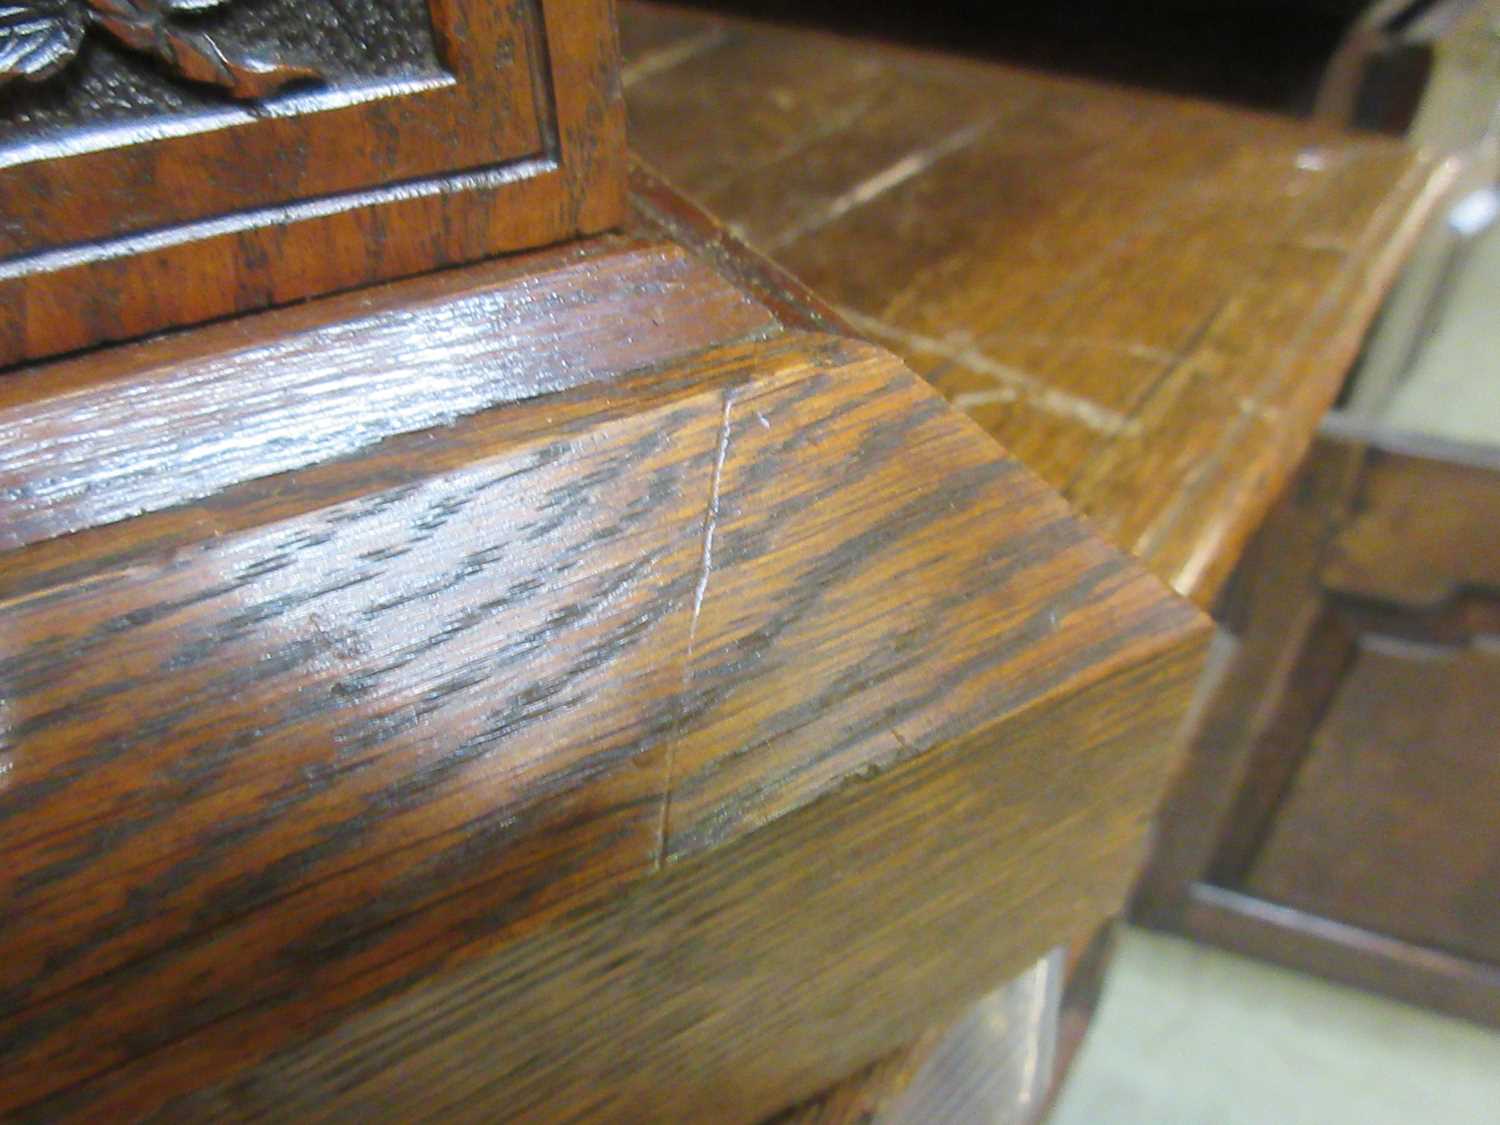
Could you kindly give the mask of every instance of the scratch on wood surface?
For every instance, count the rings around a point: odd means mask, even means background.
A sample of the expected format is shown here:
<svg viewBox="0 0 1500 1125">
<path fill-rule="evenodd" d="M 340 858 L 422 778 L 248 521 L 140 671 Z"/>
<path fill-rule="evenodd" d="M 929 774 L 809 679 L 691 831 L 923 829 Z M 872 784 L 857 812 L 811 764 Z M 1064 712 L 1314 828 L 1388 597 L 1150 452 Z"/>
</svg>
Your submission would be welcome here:
<svg viewBox="0 0 1500 1125">
<path fill-rule="evenodd" d="M 1240 414 L 1256 418 L 1270 425 L 1277 425 L 1281 423 L 1283 418 L 1283 412 L 1279 407 L 1269 404 L 1258 402 L 1250 396 L 1243 396 L 1239 399 L 1238 408 Z"/>
<path fill-rule="evenodd" d="M 994 123 L 994 118 L 985 118 L 943 138 L 931 146 L 911 153 L 857 184 L 766 243 L 765 248 L 769 253 L 779 250 L 800 238 L 832 223 L 846 214 L 868 203 L 921 174 L 945 157 L 971 143 Z"/>
<path fill-rule="evenodd" d="M 894 724 L 890 724 L 889 729 L 891 734 L 899 746 L 904 758 L 908 758 L 913 756 L 915 752 L 909 742 L 900 733 Z"/>
<path fill-rule="evenodd" d="M 729 37 L 728 29 L 721 27 L 707 29 L 680 42 L 648 54 L 621 70 L 621 80 L 623 87 L 627 89 L 638 82 L 679 65 L 726 42 Z"/>
<path fill-rule="evenodd" d="M 852 128 L 886 96 L 886 88 L 882 86 L 830 111 L 813 115 L 810 129 L 794 135 L 784 144 L 761 157 L 728 164 L 716 174 L 707 175 L 695 190 L 700 198 L 705 198 L 749 177 L 765 173 L 780 163 L 799 156 L 808 149 Z M 743 232 L 748 229 L 725 217 L 719 216 L 742 240 L 754 241 Z M 866 63 L 861 69 L 878 72 L 880 67 Z"/>
<path fill-rule="evenodd" d="M 705 515 L 699 576 L 695 590 L 687 646 L 688 663 L 692 657 L 701 610 L 711 571 L 713 542 L 718 523 L 722 477 L 729 442 L 732 399 L 727 392 L 724 399 L 715 460 L 710 487 L 710 495 Z M 685 679 L 690 669 L 685 669 Z"/>
<path fill-rule="evenodd" d="M 1132 436 L 1140 432 L 1140 422 L 1088 399 L 1049 385 L 1044 381 L 1020 369 L 986 356 L 974 346 L 905 331 L 842 307 L 839 313 L 860 332 L 890 341 L 899 347 L 931 353 L 992 379 L 1001 386 L 990 390 L 961 393 L 951 398 L 953 405 L 962 410 L 1022 400 L 1036 409 L 1077 422 L 1098 433 L 1110 436 Z"/>
<path fill-rule="evenodd" d="M 1060 348 L 1076 348 L 1085 350 L 1110 352 L 1153 362 L 1169 362 L 1176 358 L 1177 353 L 1170 349 L 1121 340 L 1064 334 L 1031 332 L 1003 329 L 986 333 L 988 339 L 1003 339 L 1009 342 Z"/>
<path fill-rule="evenodd" d="M 697 582 L 694 590 L 682 676 L 681 695 L 685 707 L 692 673 L 692 662 L 702 608 L 712 569 L 713 545 L 719 518 L 722 481 L 731 431 L 732 395 L 725 392 L 707 504 L 703 524 L 702 542 Z M 673 790 L 676 742 L 675 737 L 667 748 L 664 789 L 658 826 L 655 867 L 659 871 L 665 860 L 669 817 Z"/>
<path fill-rule="evenodd" d="M 965 392 L 954 396 L 951 401 L 956 408 L 967 411 L 983 406 L 1008 404 L 1017 401 L 1021 398 L 1021 393 L 1013 387 L 998 387 L 987 391 Z"/>
</svg>

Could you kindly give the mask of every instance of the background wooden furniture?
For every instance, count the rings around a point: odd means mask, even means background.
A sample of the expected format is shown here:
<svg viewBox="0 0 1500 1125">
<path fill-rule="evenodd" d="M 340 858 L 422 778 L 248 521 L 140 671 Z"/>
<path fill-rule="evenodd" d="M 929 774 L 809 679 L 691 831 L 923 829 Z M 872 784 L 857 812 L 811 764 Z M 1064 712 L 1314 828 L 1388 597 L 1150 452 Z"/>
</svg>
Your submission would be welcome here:
<svg viewBox="0 0 1500 1125">
<path fill-rule="evenodd" d="M 1304 474 L 1265 529 L 1229 599 L 1243 639 L 1224 690 L 1212 705 L 1174 799 L 1138 907 L 1144 919 L 1335 978 L 1478 1020 L 1500 1020 L 1496 816 L 1500 801 L 1493 708 L 1500 477 L 1493 449 L 1411 432 L 1415 422 L 1437 423 L 1446 398 L 1450 430 L 1485 441 L 1485 394 L 1464 402 L 1462 376 L 1490 345 L 1465 309 L 1489 310 L 1493 284 L 1483 264 L 1494 253 L 1493 214 L 1496 33 L 1494 4 L 1476 4 L 1436 45 L 1438 65 L 1411 131 L 1414 140 L 1465 159 L 1453 210 L 1430 229 L 1372 336 L 1340 413 L 1331 416 Z"/>
<path fill-rule="evenodd" d="M 1336 398 L 1382 299 L 1463 165 L 1417 154 L 1397 142 L 1162 96 L 657 5 L 625 4 L 621 18 L 631 135 L 644 154 L 747 239 L 810 283 L 862 332 L 884 343 L 1156 573 L 1205 607 L 1214 605 L 1238 559 L 1308 448 L 1322 415 Z M 890 1104 L 942 1035 L 934 1031 L 788 1120 L 848 1121 Z M 1081 973 L 1064 1047 L 1079 1040 L 1097 977 Z M 1102 948 L 1080 949 L 1084 964 L 1103 964 Z"/>
<path fill-rule="evenodd" d="M 1500 177 L 1500 2 L 1465 3 L 1463 16 L 1431 43 L 1432 65 L 1414 107 L 1407 135 L 1411 143 L 1431 152 L 1456 154 L 1464 165 L 1451 190 L 1456 202 L 1491 189 Z M 1436 323 L 1457 272 L 1479 231 L 1472 220 L 1430 223 L 1387 302 L 1361 356 L 1357 377 L 1349 388 L 1344 406 L 1359 417 L 1377 417 L 1388 407 L 1397 387 L 1411 375 L 1413 364 Z M 1459 217 L 1460 206 L 1455 202 L 1452 217 Z"/>
<path fill-rule="evenodd" d="M 1094 525 L 1185 595 L 1210 606 L 1245 544 L 1301 459 L 1324 412 L 1335 399 L 1381 300 L 1457 169 L 1389 141 L 1188 101 L 669 8 L 627 3 L 620 16 L 632 143 L 673 182 L 833 304 L 858 331 L 887 346 L 1087 515 Z"/>
<path fill-rule="evenodd" d="M 1244 562 L 1238 598 L 1246 626 L 1241 651 L 1197 738 L 1189 769 L 1164 819 L 1165 829 L 1137 905 L 1143 920 L 1469 1018 L 1500 1022 L 1500 935 L 1495 872 L 1500 869 L 1500 779 L 1493 702 L 1500 672 L 1493 650 L 1500 620 L 1500 461 L 1493 452 L 1426 439 L 1413 441 L 1340 420 L 1331 423 L 1303 474 Z"/>
<path fill-rule="evenodd" d="M 52 273 L 18 276 L 29 324 L 64 326 L 7 357 L 198 319 L 219 295 L 260 304 L 574 233 L 586 213 L 619 229 L 518 254 L 0 372 L 0 851 L 0 1115 L 26 1120 L 557 1119 L 757 1120 L 892 1050 L 1118 909 L 1173 762 L 1169 739 L 1190 694 L 1207 636 L 1203 617 L 1084 525 L 1052 491 L 902 365 L 644 171 L 632 181 L 629 214 L 551 191 L 574 171 L 616 205 L 626 197 L 609 29 L 598 6 L 549 2 L 516 18 L 547 21 L 549 97 L 589 106 L 556 166 L 470 194 L 494 136 L 467 130 L 430 195 L 401 179 L 333 214 L 349 242 L 287 228 L 284 258 L 199 216 L 108 261 L 119 286 L 80 274 L 54 321 L 37 301 Z M 135 151 L 100 150 L 122 177 L 156 169 L 160 137 L 200 141 L 200 106 L 167 113 L 153 101 Z M 309 178 L 383 174 L 334 151 L 247 172 L 256 191 L 296 194 Z M 92 235 L 101 216 L 42 198 L 9 234 L 24 241 Z M 26 171 L 92 192 L 90 152 Z M 261 130 L 316 128 L 280 102 L 244 126 L 250 150 Z M 496 49 L 502 77 L 527 43 L 474 30 L 455 50 Z M 94 117 L 47 119 L 47 143 L 87 146 Z M 202 200 L 142 191 L 142 206 L 218 207 L 212 174 Z M 564 68 L 570 35 L 593 36 L 598 65 Z M 31 121 L 25 97 L 5 104 L 13 126 Z M 236 272 L 271 286 L 223 289 Z"/>
</svg>

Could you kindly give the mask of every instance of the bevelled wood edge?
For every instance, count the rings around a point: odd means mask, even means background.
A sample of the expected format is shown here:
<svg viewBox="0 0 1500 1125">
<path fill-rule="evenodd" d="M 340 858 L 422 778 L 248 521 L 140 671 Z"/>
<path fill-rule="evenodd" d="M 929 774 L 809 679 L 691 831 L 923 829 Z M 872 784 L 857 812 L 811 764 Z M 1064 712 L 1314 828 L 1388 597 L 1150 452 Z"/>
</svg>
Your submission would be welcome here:
<svg viewBox="0 0 1500 1125">
<path fill-rule="evenodd" d="M 1271 440 L 1255 434 L 1254 420 L 1246 418 L 1228 426 L 1217 447 L 1207 453 L 1204 469 L 1158 519 L 1142 558 L 1176 590 L 1205 608 L 1214 604 L 1246 546 L 1294 476 L 1314 442 L 1319 423 L 1337 399 L 1370 328 L 1407 261 L 1463 171 L 1464 160 L 1417 153 L 1412 166 L 1366 234 L 1353 264 L 1338 278 L 1310 321 L 1303 338 L 1311 344 L 1273 376 L 1283 388 Z"/>
<path fill-rule="evenodd" d="M 796 280 L 725 233 L 712 219 L 635 161 L 630 174 L 632 230 L 387 284 L 22 368 L 0 375 L 0 493 L 11 501 L 0 529 L 0 551 L 188 502 L 241 482 L 354 452 L 368 444 L 499 404 L 592 381 L 605 381 L 737 338 L 774 335 L 782 325 L 853 336 L 852 330 Z M 401 349 L 432 361 L 455 393 L 437 396 L 414 384 Z M 425 317 L 424 340 L 400 343 L 401 326 Z M 356 398 L 340 393 L 350 380 L 366 382 L 370 394 Z M 334 340 L 341 351 L 337 366 L 327 367 L 323 355 Z"/>
<path fill-rule="evenodd" d="M 0 379 L 0 493 L 9 501 L 0 530 L 0 551 L 196 500 L 243 482 L 343 456 L 394 435 L 429 428 L 494 406 L 611 379 L 729 341 L 779 331 L 771 315 L 677 245 L 602 238 L 562 253 L 534 255 L 393 285 L 37 367 Z"/>
</svg>

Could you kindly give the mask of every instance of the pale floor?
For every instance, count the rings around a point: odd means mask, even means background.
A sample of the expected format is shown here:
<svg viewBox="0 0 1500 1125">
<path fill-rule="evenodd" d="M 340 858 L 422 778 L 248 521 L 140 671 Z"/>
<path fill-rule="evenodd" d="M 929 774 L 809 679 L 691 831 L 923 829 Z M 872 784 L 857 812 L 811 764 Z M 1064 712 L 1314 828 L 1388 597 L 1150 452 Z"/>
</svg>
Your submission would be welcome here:
<svg viewBox="0 0 1500 1125">
<path fill-rule="evenodd" d="M 1486 445 L 1500 445 L 1500 220 L 1473 241 L 1453 271 L 1451 283 L 1445 287 L 1433 332 L 1417 356 L 1411 376 L 1403 383 L 1384 413 L 1384 422 L 1396 429 L 1426 433 L 1454 440 Z"/>
<path fill-rule="evenodd" d="M 1500 1122 L 1500 1033 L 1167 936 L 1127 928 L 1108 978 L 1099 1011 L 1049 1124 L 1054 1125 L 1481 1125 Z"/>
</svg>

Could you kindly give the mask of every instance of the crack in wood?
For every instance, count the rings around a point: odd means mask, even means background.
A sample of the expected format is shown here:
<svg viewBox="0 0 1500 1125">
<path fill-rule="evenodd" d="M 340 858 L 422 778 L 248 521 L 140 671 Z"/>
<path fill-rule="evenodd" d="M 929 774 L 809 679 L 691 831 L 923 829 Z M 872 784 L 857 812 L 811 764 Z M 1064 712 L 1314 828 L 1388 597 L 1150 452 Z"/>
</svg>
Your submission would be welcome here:
<svg viewBox="0 0 1500 1125">
<path fill-rule="evenodd" d="M 695 586 L 684 659 L 681 689 L 682 706 L 685 710 L 692 674 L 692 662 L 702 607 L 712 568 L 713 543 L 718 523 L 723 472 L 729 444 L 733 396 L 727 389 L 724 394 L 714 462 L 704 519 L 701 551 L 697 582 Z M 666 751 L 665 777 L 657 835 L 655 869 L 660 870 L 666 859 L 668 828 L 674 780 L 676 737 L 675 736 Z"/>
</svg>

